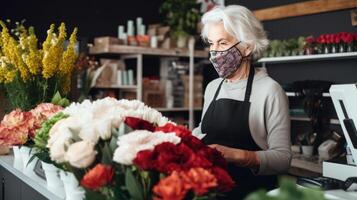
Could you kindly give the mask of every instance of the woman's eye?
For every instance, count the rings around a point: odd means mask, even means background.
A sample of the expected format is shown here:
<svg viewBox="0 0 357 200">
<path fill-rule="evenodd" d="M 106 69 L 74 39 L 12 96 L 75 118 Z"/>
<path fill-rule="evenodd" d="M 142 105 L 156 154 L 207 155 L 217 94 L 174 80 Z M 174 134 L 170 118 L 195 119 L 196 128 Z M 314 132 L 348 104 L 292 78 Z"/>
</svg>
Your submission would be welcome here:
<svg viewBox="0 0 357 200">
<path fill-rule="evenodd" d="M 220 45 L 227 45 L 227 43 L 223 42 L 224 43 L 220 43 Z"/>
</svg>

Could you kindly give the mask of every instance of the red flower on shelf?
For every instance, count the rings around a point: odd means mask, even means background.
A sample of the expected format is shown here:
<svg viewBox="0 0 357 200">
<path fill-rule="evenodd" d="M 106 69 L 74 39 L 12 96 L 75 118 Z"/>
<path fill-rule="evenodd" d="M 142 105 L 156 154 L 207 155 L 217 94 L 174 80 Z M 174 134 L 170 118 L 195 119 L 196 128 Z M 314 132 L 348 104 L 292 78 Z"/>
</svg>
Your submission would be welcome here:
<svg viewBox="0 0 357 200">
<path fill-rule="evenodd" d="M 305 40 L 306 43 L 309 44 L 313 44 L 315 42 L 315 38 L 312 36 L 308 36 Z"/>
<path fill-rule="evenodd" d="M 133 117 L 126 117 L 124 122 L 130 127 L 135 130 L 144 130 L 153 131 L 155 130 L 155 126 L 151 123 L 145 120 L 139 118 Z"/>
<path fill-rule="evenodd" d="M 106 185 L 111 182 L 114 175 L 114 169 L 110 166 L 102 164 L 97 164 L 97 165 L 85 174 L 82 179 L 80 183 L 81 183 L 81 185 L 88 189 L 93 190 L 97 190 L 102 187 Z"/>
</svg>

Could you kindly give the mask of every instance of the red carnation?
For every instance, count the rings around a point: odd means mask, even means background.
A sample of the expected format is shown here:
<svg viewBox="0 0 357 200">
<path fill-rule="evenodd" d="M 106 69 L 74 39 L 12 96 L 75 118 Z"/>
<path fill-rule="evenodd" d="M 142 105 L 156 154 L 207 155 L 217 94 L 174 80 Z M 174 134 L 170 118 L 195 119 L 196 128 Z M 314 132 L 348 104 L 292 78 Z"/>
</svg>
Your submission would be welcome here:
<svg viewBox="0 0 357 200">
<path fill-rule="evenodd" d="M 220 167 L 224 169 L 227 169 L 227 163 L 223 156 L 221 152 L 214 148 L 206 147 L 197 152 L 197 155 L 199 155 L 206 158 L 207 159 L 216 166 Z"/>
<path fill-rule="evenodd" d="M 175 125 L 171 123 L 168 123 L 163 126 L 159 127 L 156 128 L 156 131 L 161 131 L 165 133 L 169 133 L 172 132 L 176 133 L 177 136 L 182 137 L 189 135 L 191 135 L 191 131 L 185 127 L 180 125 Z"/>
<path fill-rule="evenodd" d="M 200 140 L 196 137 L 192 135 L 188 135 L 181 138 L 181 143 L 183 143 L 187 145 L 189 147 L 194 151 L 195 151 L 195 152 L 200 150 L 201 149 L 206 147 L 206 145 Z"/>
<path fill-rule="evenodd" d="M 155 169 L 155 167 L 154 152 L 151 150 L 145 150 L 138 152 L 135 159 L 133 161 L 134 164 L 139 167 L 143 170 L 150 170 Z"/>
<path fill-rule="evenodd" d="M 111 182 L 114 175 L 114 171 L 112 167 L 107 165 L 101 164 L 97 164 L 97 165 L 85 174 L 82 179 L 80 183 L 81 183 L 81 185 L 88 189 L 92 190 L 96 190 L 106 185 Z"/>
<path fill-rule="evenodd" d="M 189 169 L 193 167 L 211 167 L 212 163 L 202 155 L 195 154 L 188 146 L 181 142 L 178 146 L 168 142 L 166 142 L 156 146 L 152 151 L 148 150 L 139 152 L 133 162 L 140 168 L 144 170 L 155 170 L 164 173 L 169 174 L 173 171 L 178 170 L 185 170 Z"/>
<path fill-rule="evenodd" d="M 179 137 L 182 139 L 182 143 L 184 143 L 192 149 L 192 150 L 197 151 L 200 149 L 205 147 L 204 143 L 200 140 L 192 135 L 191 131 L 185 127 L 180 125 L 175 125 L 171 123 L 168 123 L 163 126 L 159 127 L 156 128 L 156 131 L 161 131 L 165 133 L 169 133 L 173 132 Z"/>
<path fill-rule="evenodd" d="M 135 130 L 147 130 L 153 132 L 155 130 L 155 126 L 151 123 L 145 120 L 139 118 L 133 117 L 126 117 L 124 122 L 130 127 Z"/>
<path fill-rule="evenodd" d="M 218 190 L 221 192 L 227 192 L 231 190 L 234 186 L 235 184 L 230 175 L 226 171 L 219 167 L 214 167 L 209 171 L 216 177 L 218 184 Z"/>
</svg>

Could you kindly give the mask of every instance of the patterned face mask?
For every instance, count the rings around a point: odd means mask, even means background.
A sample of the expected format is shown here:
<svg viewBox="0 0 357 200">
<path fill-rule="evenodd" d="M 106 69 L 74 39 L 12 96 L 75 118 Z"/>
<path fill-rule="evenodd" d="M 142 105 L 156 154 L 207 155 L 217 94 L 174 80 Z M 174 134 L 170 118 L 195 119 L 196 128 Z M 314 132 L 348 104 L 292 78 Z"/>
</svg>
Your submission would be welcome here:
<svg viewBox="0 0 357 200">
<path fill-rule="evenodd" d="M 243 58 L 245 58 L 237 47 L 236 47 L 240 42 L 239 42 L 228 49 L 223 51 L 210 51 L 210 60 L 218 74 L 220 78 L 226 78 L 230 75 L 232 74 L 241 66 Z"/>
</svg>

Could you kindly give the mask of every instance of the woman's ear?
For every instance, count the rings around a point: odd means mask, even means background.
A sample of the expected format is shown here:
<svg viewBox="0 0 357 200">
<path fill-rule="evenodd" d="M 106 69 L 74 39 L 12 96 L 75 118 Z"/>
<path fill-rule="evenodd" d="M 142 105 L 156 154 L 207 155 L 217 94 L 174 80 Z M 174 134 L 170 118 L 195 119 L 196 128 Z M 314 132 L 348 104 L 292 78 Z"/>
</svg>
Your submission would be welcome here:
<svg viewBox="0 0 357 200">
<path fill-rule="evenodd" d="M 252 55 L 252 53 L 254 49 L 255 45 L 254 47 L 254 44 L 249 43 L 245 43 L 244 50 L 244 54 L 243 52 L 244 56 L 248 56 Z"/>
</svg>

